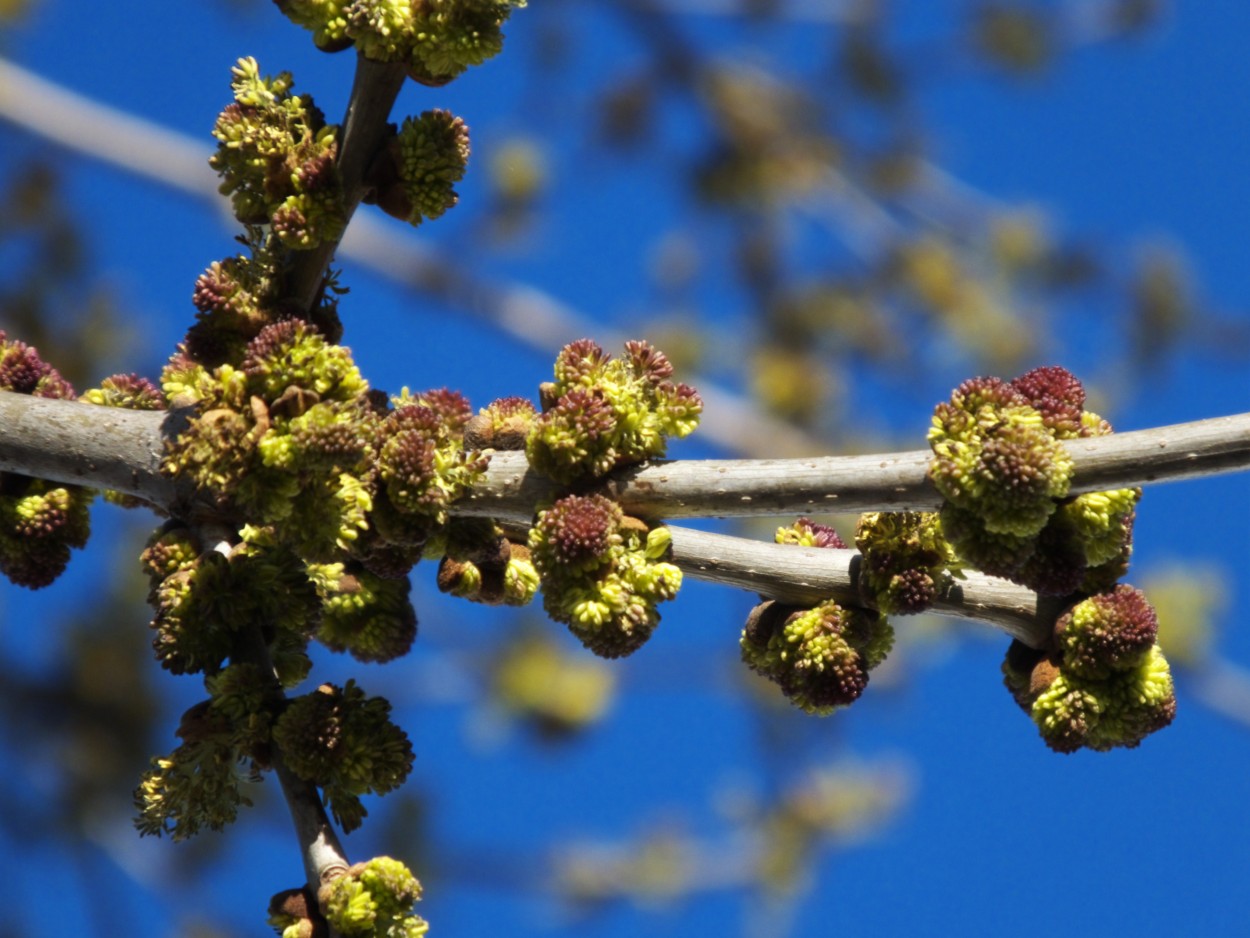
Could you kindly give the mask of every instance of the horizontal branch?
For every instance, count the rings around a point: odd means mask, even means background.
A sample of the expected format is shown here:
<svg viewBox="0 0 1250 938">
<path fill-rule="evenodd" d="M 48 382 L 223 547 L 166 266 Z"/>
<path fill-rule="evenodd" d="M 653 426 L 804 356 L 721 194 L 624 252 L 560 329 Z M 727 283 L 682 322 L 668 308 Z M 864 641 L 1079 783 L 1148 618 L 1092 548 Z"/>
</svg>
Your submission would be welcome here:
<svg viewBox="0 0 1250 938">
<path fill-rule="evenodd" d="M 181 500 L 178 486 L 159 472 L 167 439 L 173 439 L 186 427 L 190 412 L 134 411 L 0 391 L 0 470 L 65 483 L 117 491 L 143 499 L 161 510 L 170 510 Z"/>
<path fill-rule="evenodd" d="M 942 499 L 927 477 L 928 449 L 902 453 L 787 459 L 699 460 L 656 461 L 614 473 L 601 487 L 630 513 L 653 518 L 732 517 L 883 510 L 934 510 Z M 193 494 L 159 474 L 165 441 L 186 425 L 186 413 L 138 412 L 0 392 L 0 470 L 113 490 L 137 496 L 164 510 L 193 501 Z M 1249 413 L 1064 442 L 1076 464 L 1070 490 L 1075 494 L 1239 471 L 1250 468 L 1250 417 Z M 495 452 L 482 483 L 454 508 L 455 514 L 527 522 L 537 508 L 559 496 L 560 487 L 529 470 L 523 452 Z"/>
<path fill-rule="evenodd" d="M 807 459 L 661 461 L 615 473 L 602 487 L 630 513 L 656 518 L 797 514 L 822 511 L 927 510 L 940 506 L 940 497 L 927 478 L 928 450 L 908 453 Z M 0 470 L 125 492 L 179 515 L 195 514 L 195 494 L 161 475 L 159 469 L 165 441 L 185 425 L 187 414 L 122 410 L 0 392 Z M 1250 413 L 1065 443 L 1076 461 L 1071 491 L 1078 493 L 1235 471 L 1250 466 Z M 791 602 L 808 603 L 832 596 L 870 606 L 857 591 L 856 551 L 802 549 L 674 527 L 674 561 L 693 577 L 723 583 Z M 1040 607 L 1034 593 L 1004 581 L 971 573 L 941 598 L 937 611 L 989 623 L 1034 646 L 1044 640 L 1056 610 Z M 523 452 L 494 453 L 483 484 L 454 508 L 457 514 L 528 523 L 538 508 L 559 496 L 560 489 L 528 469 Z"/>
<path fill-rule="evenodd" d="M 735 517 L 838 512 L 936 510 L 943 499 L 926 475 L 932 454 L 928 449 L 900 453 L 787 459 L 694 460 L 658 461 L 612 474 L 603 489 L 632 514 L 654 518 Z M 1250 469 L 1250 417 L 1249 413 L 1064 442 L 1075 463 L 1070 492 L 1077 494 Z M 554 485 L 529 471 L 523 453 L 495 453 L 483 484 L 455 509 L 459 514 L 522 519 L 532 516 L 533 507 L 557 495 Z"/>
<path fill-rule="evenodd" d="M 860 552 L 849 549 L 820 549 L 762 542 L 669 525 L 672 536 L 672 561 L 691 577 L 748 590 L 784 603 L 809 606 L 830 598 L 843 603 L 872 608 L 874 602 L 859 590 Z M 1061 610 L 1027 588 L 971 570 L 938 600 L 933 611 L 987 623 L 1033 647 L 1041 647 L 1049 637 L 1055 617 Z"/>
</svg>

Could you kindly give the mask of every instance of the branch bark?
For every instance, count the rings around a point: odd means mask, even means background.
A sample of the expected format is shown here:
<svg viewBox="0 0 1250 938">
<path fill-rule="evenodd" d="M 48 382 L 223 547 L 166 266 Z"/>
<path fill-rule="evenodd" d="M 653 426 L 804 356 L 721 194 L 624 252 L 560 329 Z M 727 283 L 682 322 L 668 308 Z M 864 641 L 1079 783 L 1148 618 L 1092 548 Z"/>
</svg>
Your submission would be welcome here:
<svg viewBox="0 0 1250 938">
<path fill-rule="evenodd" d="M 932 510 L 942 501 L 927 477 L 928 450 L 907 453 L 809 459 L 661 461 L 615 473 L 602 487 L 630 513 L 655 518 L 802 514 L 824 511 Z M 160 475 L 160 464 L 165 442 L 185 426 L 188 414 L 126 411 L 0 392 L 0 470 L 82 485 L 109 488 L 142 498 L 161 510 L 193 518 L 200 508 L 194 492 Z M 1079 493 L 1236 471 L 1250 467 L 1250 413 L 1068 442 L 1076 465 L 1071 491 Z M 745 589 L 801 604 L 832 595 L 867 604 L 857 593 L 853 551 L 807 550 L 673 527 L 675 562 L 692 576 Z M 989 623 L 1033 646 L 1043 642 L 1054 612 L 1027 590 L 994 578 L 970 575 L 940 601 L 938 611 Z M 494 453 L 484 483 L 455 509 L 457 514 L 528 523 L 537 509 L 560 495 L 558 487 L 529 470 L 522 452 Z"/>
<path fill-rule="evenodd" d="M 860 554 L 856 550 L 820 549 L 762 542 L 668 525 L 672 538 L 672 561 L 691 577 L 744 589 L 785 603 L 807 606 L 832 598 L 843 603 L 874 608 L 875 602 L 859 589 Z M 934 611 L 989 624 L 1033 647 L 1041 647 L 1048 641 L 1055 617 L 1063 610 L 1026 588 L 970 570 L 965 579 L 956 581 L 934 606 Z"/>
<path fill-rule="evenodd" d="M 365 176 L 372 162 L 384 144 L 390 113 L 406 77 L 403 65 L 399 63 L 378 63 L 358 54 L 353 86 L 343 125 L 337 166 L 343 190 L 345 217 L 349 222 L 366 191 Z M 310 310 L 318 300 L 325 273 L 338 247 L 338 242 L 328 242 L 312 250 L 294 253 L 286 292 L 302 309 Z"/>
</svg>

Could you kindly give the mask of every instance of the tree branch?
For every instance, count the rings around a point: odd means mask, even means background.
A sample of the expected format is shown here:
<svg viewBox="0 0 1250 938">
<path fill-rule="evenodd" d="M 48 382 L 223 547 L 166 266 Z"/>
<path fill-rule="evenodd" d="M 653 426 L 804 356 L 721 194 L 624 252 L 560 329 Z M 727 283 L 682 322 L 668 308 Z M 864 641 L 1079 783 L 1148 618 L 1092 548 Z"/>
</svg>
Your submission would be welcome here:
<svg viewBox="0 0 1250 938">
<path fill-rule="evenodd" d="M 732 517 L 837 512 L 936 510 L 943 499 L 926 475 L 932 452 L 920 450 L 901 453 L 786 459 L 700 460 L 658 461 L 614 473 L 602 488 L 632 514 L 657 518 Z M 1250 412 L 1162 427 L 1064 442 L 1075 463 L 1070 492 L 1077 494 L 1244 470 L 1250 466 Z M 533 506 L 556 496 L 558 488 L 528 470 L 523 453 L 495 453 L 483 484 L 455 509 L 458 514 L 523 520 L 532 516 Z"/>
<path fill-rule="evenodd" d="M 657 461 L 613 473 L 601 487 L 630 513 L 653 518 L 730 517 L 883 510 L 932 510 L 941 506 L 941 497 L 927 477 L 929 450 L 900 453 L 791 459 Z M 188 413 L 128 411 L 0 391 L 0 470 L 132 494 L 166 510 L 194 502 L 194 493 L 160 475 L 164 444 L 185 426 Z M 1250 468 L 1250 412 L 1161 427 L 1064 442 L 1076 464 L 1070 489 L 1073 494 L 1234 472 Z M 528 522 L 537 507 L 558 497 L 561 488 L 529 470 L 523 452 L 494 452 L 482 484 L 452 510 L 459 515 Z"/>
<path fill-rule="evenodd" d="M 366 192 L 365 175 L 385 142 L 390 113 L 407 75 L 401 63 L 380 63 L 358 54 L 353 86 L 342 130 L 337 165 L 343 192 L 345 219 L 349 221 Z M 317 302 L 326 270 L 340 242 L 325 242 L 312 250 L 294 253 L 286 292 L 302 309 L 310 310 Z"/>
<path fill-rule="evenodd" d="M 844 603 L 873 608 L 876 604 L 859 589 L 860 553 L 854 550 L 808 548 L 763 542 L 669 525 L 672 538 L 672 561 L 691 577 L 736 587 L 794 605 L 807 606 L 831 598 Z M 1062 610 L 1027 588 L 971 570 L 963 580 L 957 581 L 934 605 L 934 611 L 990 624 L 1033 647 L 1042 647 L 1050 636 L 1054 619 Z"/>
<path fill-rule="evenodd" d="M 942 501 L 927 477 L 928 450 L 907 453 L 789 460 L 713 460 L 658 462 L 615 473 L 602 487 L 630 513 L 656 518 L 803 514 L 823 511 L 932 510 Z M 128 493 L 181 516 L 195 516 L 200 507 L 193 491 L 160 475 L 164 442 L 186 424 L 187 414 L 129 411 L 0 392 L 0 470 Z M 1066 442 L 1075 462 L 1073 494 L 1242 470 L 1250 466 L 1250 413 Z M 855 551 L 807 550 L 673 527 L 675 560 L 689 575 L 800 603 L 834 595 L 866 605 L 856 591 Z M 941 599 L 937 610 L 990 623 L 1032 645 L 1043 641 L 1053 609 L 1041 608 L 1031 592 L 993 578 L 971 574 Z M 454 509 L 458 514 L 528 523 L 537 509 L 559 495 L 561 489 L 529 470 L 523 452 L 494 453 L 483 484 Z"/>
</svg>

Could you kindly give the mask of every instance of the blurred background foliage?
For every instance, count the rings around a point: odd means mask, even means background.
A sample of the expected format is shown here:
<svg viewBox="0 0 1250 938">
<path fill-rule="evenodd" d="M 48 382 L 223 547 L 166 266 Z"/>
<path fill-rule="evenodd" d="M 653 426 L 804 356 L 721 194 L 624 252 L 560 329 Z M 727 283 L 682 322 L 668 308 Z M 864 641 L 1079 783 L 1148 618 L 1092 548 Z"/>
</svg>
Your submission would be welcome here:
<svg viewBox="0 0 1250 938">
<path fill-rule="evenodd" d="M 1185 346 L 1244 358 L 1246 320 L 1209 311 L 1180 246 L 1109 244 L 1065 230 L 1044 204 L 1004 202 L 968 187 L 942 168 L 941 127 L 930 125 L 925 92 L 948 79 L 1024 85 L 1062 68 L 1073 50 L 1138 42 L 1167 12 L 1153 0 L 1093 0 L 1083 3 L 974 2 L 942 4 L 939 29 L 910 30 L 911 4 L 856 0 L 549 0 L 524 10 L 528 45 L 505 50 L 525 63 L 520 109 L 502 126 L 483 127 L 490 156 L 474 165 L 481 196 L 462 205 L 441 246 L 469 272 L 452 283 L 432 268 L 410 285 L 446 306 L 483 310 L 473 271 L 502 259 L 520 268 L 550 248 L 567 172 L 588 173 L 606 191 L 623 185 L 666 206 L 628 293 L 610 298 L 600 315 L 664 348 L 687 380 L 715 382 L 794 431 L 812 452 L 847 453 L 919 446 L 873 398 L 882 389 L 927 414 L 926 389 L 976 373 L 1012 375 L 1045 357 L 1079 363 L 1100 412 L 1139 392 L 1154 370 Z M 531 747 L 550 766 L 601 731 L 630 698 L 679 693 L 732 697 L 759 776 L 712 786 L 689 818 L 679 802 L 628 822 L 618 838 L 551 840 L 545 868 L 494 843 L 462 843 L 430 821 L 431 795 L 418 780 L 376 808 L 379 848 L 409 860 L 432 892 L 461 876 L 500 891 L 556 895 L 565 909 L 552 926 L 581 930 L 602 910 L 630 902 L 657 916 L 701 893 L 743 889 L 754 897 L 744 931 L 775 936 L 811 889 L 819 856 L 869 839 L 904 812 L 918 782 L 907 759 L 863 760 L 839 741 L 839 726 L 798 717 L 734 661 L 734 648 L 667 670 L 664 660 L 611 668 L 537 620 L 466 636 L 449 622 L 461 613 L 440 598 L 421 606 L 427 651 L 407 675 L 373 679 L 401 707 L 458 707 L 474 774 L 502 747 Z M 124 934 L 135 907 L 116 897 L 119 871 L 153 893 L 181 935 L 258 934 L 259 909 L 225 911 L 178 898 L 254 844 L 286 839 L 284 810 L 269 793 L 235 830 L 179 848 L 177 865 L 159 870 L 126 866 L 131 791 L 149 754 L 168 748 L 170 729 L 196 692 L 158 674 L 145 650 L 143 588 L 134 559 L 151 520 L 98 507 L 112 565 L 96 575 L 91 606 L 54 605 L 55 622 L 5 622 L 0 639 L 0 826 L 10 844 L 56 838 L 75 865 L 66 875 L 85 894 L 92 934 Z M 168 349 L 154 346 L 131 313 L 149 300 L 95 270 L 92 220 L 78 213 L 61 174 L 66 161 L 27 140 L 0 159 L 0 328 L 38 347 L 81 391 L 115 370 L 156 370 Z M 1207 702 L 1224 707 L 1243 687 L 1216 656 L 1226 572 L 1179 563 L 1142 581 L 1158 607 L 1168 654 L 1181 671 L 1233 681 Z M 972 634 L 958 624 L 926 616 L 900 630 L 901 647 L 873 683 L 887 694 Z M 27 24 L 58 9 L 32 0 L 0 0 L 0 50 L 18 50 Z M 246 54 L 248 26 L 276 13 L 262 0 L 217 0 L 239 27 L 233 54 Z M 592 30 L 614 29 L 612 64 L 586 71 Z M 1091 356 L 1067 345 L 1075 326 L 1128 341 L 1099 343 Z M 771 452 L 769 439 L 750 439 L 742 451 Z M 19 133 L 0 124 L 0 155 Z M 758 523 L 738 530 L 768 538 L 771 526 Z M 188 320 L 189 307 L 159 312 L 173 321 Z M 0 933 L 32 933 L 14 919 Z M 1250 711 L 1225 708 L 1244 723 Z"/>
</svg>

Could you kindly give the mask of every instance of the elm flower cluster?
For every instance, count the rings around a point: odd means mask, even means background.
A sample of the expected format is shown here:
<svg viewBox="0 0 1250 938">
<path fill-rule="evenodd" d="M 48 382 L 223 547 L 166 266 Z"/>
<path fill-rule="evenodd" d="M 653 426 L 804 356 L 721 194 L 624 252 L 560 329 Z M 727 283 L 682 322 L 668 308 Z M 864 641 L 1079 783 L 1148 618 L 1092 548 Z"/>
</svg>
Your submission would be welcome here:
<svg viewBox="0 0 1250 938">
<path fill-rule="evenodd" d="M 394 408 L 379 423 L 368 480 L 374 494 L 371 523 L 379 537 L 393 546 L 414 550 L 413 561 L 448 522 L 450 506 L 472 488 L 483 475 L 489 459 L 476 452 L 463 450 L 463 431 L 473 412 L 464 396 L 444 389 L 411 396 L 406 390 L 392 401 Z"/>
<path fill-rule="evenodd" d="M 367 396 L 368 388 L 345 347 L 330 344 L 314 327 L 300 320 L 288 320 L 265 327 L 249 344 L 239 365 L 223 364 L 212 370 L 178 356 L 167 366 L 161 379 L 167 395 L 185 405 L 196 404 L 199 414 L 171 447 L 162 470 L 173 477 L 190 480 L 201 494 L 223 510 L 249 519 L 253 524 L 282 524 L 299 553 L 316 560 L 350 544 L 366 525 L 364 514 L 370 506 L 368 493 L 353 482 L 370 447 L 377 419 Z"/>
<path fill-rule="evenodd" d="M 483 604 L 520 606 L 528 604 L 533 598 L 540 584 L 539 576 L 532 562 L 528 545 L 511 542 L 493 522 L 472 519 L 454 521 L 447 528 L 441 547 L 443 554 L 438 570 L 437 583 L 441 591 Z"/>
<path fill-rule="evenodd" d="M 557 501 L 550 509 L 540 512 L 528 538 L 531 560 L 541 579 L 544 608 L 553 620 L 565 623 L 586 648 L 603 657 L 614 658 L 631 654 L 644 644 L 660 621 L 657 604 L 675 597 L 683 580 L 680 569 L 665 560 L 671 539 L 665 527 L 648 529 L 644 522 L 625 516 L 618 505 L 605 497 L 571 495 Z"/>
<path fill-rule="evenodd" d="M 868 609 L 845 607 L 831 599 L 807 609 L 767 600 L 752 609 L 739 641 L 742 659 L 751 669 L 773 682 L 794 705 L 812 714 L 826 715 L 857 700 L 867 685 L 870 671 L 882 662 L 893 645 L 894 631 L 885 616 Z M 846 549 L 847 545 L 834 529 L 804 517 L 775 531 L 775 543 L 826 549 Z"/>
<path fill-rule="evenodd" d="M 955 390 L 950 401 L 937 405 L 928 439 L 934 454 L 929 474 L 946 501 L 940 513 L 942 532 L 963 561 L 989 574 L 1006 577 L 1046 595 L 1065 595 L 1081 590 L 1088 592 L 1111 586 L 1127 566 L 1139 489 L 1125 489 L 1068 497 L 1072 461 L 1061 441 L 1110 433 L 1110 424 L 1084 409 L 1085 395 L 1079 381 L 1062 367 L 1052 366 L 1033 370 L 1009 383 L 993 378 L 970 379 Z"/>
<path fill-rule="evenodd" d="M 336 126 L 328 124 L 310 97 L 291 94 L 292 76 L 286 71 L 274 77 L 262 77 L 255 58 L 243 58 L 232 68 L 235 101 L 220 113 L 212 133 L 220 144 L 209 164 L 224 178 L 219 191 L 230 196 L 236 218 L 246 225 L 269 225 L 282 244 L 291 249 L 306 250 L 341 237 L 347 220 L 336 162 L 338 143 Z"/>
<path fill-rule="evenodd" d="M 811 714 L 826 715 L 857 700 L 868 684 L 869 672 L 883 661 L 893 644 L 893 630 L 884 616 L 869 610 L 841 606 L 831 599 L 807 610 L 769 600 L 757 605 L 749 616 L 740 641 L 742 660 L 754 671 L 774 682 L 793 704 Z"/>
<path fill-rule="evenodd" d="M 259 782 L 255 757 L 265 752 L 270 730 L 264 678 L 257 667 L 235 664 L 220 675 L 215 696 L 185 711 L 177 733 L 183 742 L 168 756 L 154 758 L 135 792 L 136 825 L 142 836 L 167 834 L 176 841 L 190 838 L 204 828 L 219 830 L 236 819 L 239 807 L 252 805 L 243 786 Z"/>
<path fill-rule="evenodd" d="M 345 874 L 328 881 L 319 892 L 319 902 L 327 923 L 345 938 L 421 938 L 428 933 L 428 922 L 412 912 L 414 903 L 420 900 L 423 891 L 420 882 L 402 862 L 388 857 L 377 857 L 350 867 Z"/>
<path fill-rule="evenodd" d="M 408 653 L 417 633 L 417 617 L 409 598 L 411 583 L 407 577 L 384 578 L 358 566 L 349 573 L 343 573 L 343 564 L 317 566 L 315 579 L 323 603 L 316 638 L 331 650 L 348 652 L 359 661 L 372 662 L 389 661 Z"/>
<path fill-rule="evenodd" d="M 365 197 L 367 203 L 375 203 L 390 215 L 416 227 L 425 219 L 436 219 L 457 204 L 458 198 L 454 185 L 463 179 L 470 153 L 469 130 L 463 120 L 444 110 L 429 110 L 416 117 L 408 117 L 372 166 L 367 180 L 372 187 Z"/>
<path fill-rule="evenodd" d="M 324 683 L 315 691 L 292 699 L 274 725 L 273 738 L 293 773 L 321 788 L 336 821 L 347 833 L 359 827 L 367 812 L 359 799 L 362 794 L 389 792 L 404 782 L 413 764 L 413 751 L 405 732 L 390 720 L 391 705 L 382 697 L 369 697 L 350 679 L 343 688 Z"/>
<path fill-rule="evenodd" d="M 800 517 L 792 525 L 780 527 L 776 530 L 774 538 L 776 543 L 807 547 L 844 549 L 848 546 L 833 527 L 814 522 L 806 517 Z"/>
<path fill-rule="evenodd" d="M 1109 592 L 1097 594 L 1078 603 L 1057 619 L 1051 651 L 1036 651 L 1016 641 L 1010 647 L 1003 665 L 1005 684 L 1019 705 L 1034 720 L 1045 743 L 1055 751 L 1069 753 L 1084 747 L 1102 752 L 1117 747 L 1135 748 L 1146 736 L 1171 724 L 1177 708 L 1169 666 L 1156 642 L 1157 622 L 1154 610 L 1140 591 L 1121 583 Z"/>
<path fill-rule="evenodd" d="M 542 413 L 537 417 L 527 439 L 526 450 L 531 467 L 556 481 L 569 484 L 600 478 L 616 468 L 665 455 L 667 436 L 685 437 L 696 429 L 703 403 L 693 387 L 670 380 L 674 369 L 665 355 L 643 341 L 626 342 L 624 358 L 614 359 L 592 341 L 584 338 L 565 346 L 556 359 L 553 382 L 541 386 Z"/>
<path fill-rule="evenodd" d="M 288 549 L 271 544 L 242 542 L 227 556 L 215 550 L 203 551 L 188 528 L 170 522 L 150 539 L 141 559 L 150 584 L 148 599 L 154 610 L 152 646 L 161 665 L 173 673 L 219 673 L 232 653 L 237 631 L 252 622 L 264 622 L 275 643 L 298 648 L 297 653 L 274 656 L 280 682 L 290 687 L 304 678 L 310 665 L 302 647 L 320 615 L 321 601 L 301 559 Z"/>
<path fill-rule="evenodd" d="M 937 513 L 923 512 L 875 512 L 862 515 L 857 526 L 855 543 L 863 558 L 860 576 L 861 586 L 870 594 L 877 609 L 886 614 L 915 614 L 928 609 L 952 580 L 951 569 L 957 562 L 952 549 L 943 536 Z"/>
<path fill-rule="evenodd" d="M 0 473 L 0 573 L 17 585 L 37 590 L 52 583 L 68 565 L 72 549 L 85 547 L 90 531 L 89 507 L 94 494 L 91 490 L 10 473 Z M 10 340 L 0 329 L 0 390 L 46 398 L 74 399 L 74 389 L 52 366 L 42 360 L 35 349 L 20 341 Z"/>
<path fill-rule="evenodd" d="M 501 29 L 514 8 L 524 8 L 526 0 L 275 0 L 280 10 L 295 23 L 312 31 L 316 45 L 326 51 L 338 51 L 354 44 L 364 57 L 383 62 L 402 62 L 415 80 L 434 85 L 446 83 L 473 65 L 478 65 L 499 53 L 504 37 Z"/>
</svg>

